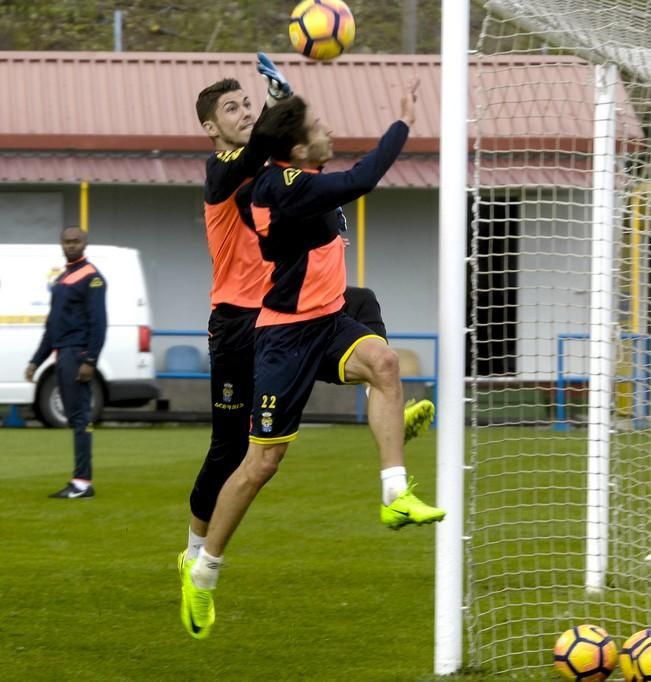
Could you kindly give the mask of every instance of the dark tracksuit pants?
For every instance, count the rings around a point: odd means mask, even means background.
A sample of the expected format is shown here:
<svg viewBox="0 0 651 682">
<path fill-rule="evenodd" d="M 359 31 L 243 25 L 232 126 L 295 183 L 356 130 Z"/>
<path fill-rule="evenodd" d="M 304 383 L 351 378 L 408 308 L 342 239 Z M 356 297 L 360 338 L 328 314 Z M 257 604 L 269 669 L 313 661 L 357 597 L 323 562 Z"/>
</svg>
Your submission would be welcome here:
<svg viewBox="0 0 651 682">
<path fill-rule="evenodd" d="M 209 347 L 212 411 L 212 429 L 210 447 L 191 494 L 190 504 L 193 515 L 205 522 L 209 522 L 219 493 L 225 482 L 240 464 L 247 451 L 253 393 L 254 369 L 254 332 L 258 311 L 238 308 L 221 303 L 212 313 L 209 322 Z"/>
<path fill-rule="evenodd" d="M 74 432 L 74 469 L 73 478 L 92 480 L 92 464 L 91 460 L 92 442 L 92 435 L 89 426 L 91 411 L 91 382 L 80 383 L 77 379 L 78 371 L 82 362 L 80 354 L 83 349 L 79 347 L 67 347 L 57 350 L 56 371 L 57 381 L 68 423 Z"/>
</svg>

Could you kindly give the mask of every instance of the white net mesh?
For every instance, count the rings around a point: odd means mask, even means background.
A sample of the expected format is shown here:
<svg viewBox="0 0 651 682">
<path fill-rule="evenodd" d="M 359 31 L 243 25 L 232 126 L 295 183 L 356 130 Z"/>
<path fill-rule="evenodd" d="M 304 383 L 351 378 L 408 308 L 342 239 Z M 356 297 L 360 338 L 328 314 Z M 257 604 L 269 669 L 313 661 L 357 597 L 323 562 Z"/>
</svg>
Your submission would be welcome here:
<svg viewBox="0 0 651 682">
<path fill-rule="evenodd" d="M 476 140 L 469 312 L 472 440 L 467 555 L 467 622 L 469 666 L 522 679 L 553 679 L 551 650 L 558 635 L 572 625 L 589 622 L 604 626 L 619 644 L 651 620 L 651 518 L 651 422 L 649 417 L 651 226 L 651 177 L 649 127 L 651 120 L 651 0 L 493 0 L 485 3 L 486 16 L 471 71 L 473 134 Z M 604 590 L 586 592 L 588 486 L 590 415 L 591 355 L 594 318 L 603 312 L 611 322 L 612 371 L 608 377 L 610 404 L 606 426 L 610 431 L 608 494 L 608 548 Z M 595 216 L 603 214 L 602 196 L 595 192 L 595 94 L 602 84 L 595 64 L 617 64 L 615 151 L 613 204 L 612 295 L 606 294 L 608 311 L 595 310 L 594 288 Z"/>
</svg>

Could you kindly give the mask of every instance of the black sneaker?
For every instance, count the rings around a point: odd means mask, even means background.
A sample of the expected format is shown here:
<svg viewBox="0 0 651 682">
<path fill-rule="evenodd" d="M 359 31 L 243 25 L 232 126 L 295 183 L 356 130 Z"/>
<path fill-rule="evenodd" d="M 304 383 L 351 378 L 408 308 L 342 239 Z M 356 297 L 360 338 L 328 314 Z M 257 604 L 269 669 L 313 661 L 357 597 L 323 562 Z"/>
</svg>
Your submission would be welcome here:
<svg viewBox="0 0 651 682">
<path fill-rule="evenodd" d="M 88 486 L 85 490 L 80 489 L 71 482 L 69 482 L 64 488 L 47 496 L 50 498 L 68 499 L 87 498 L 91 498 L 95 496 L 94 490 L 92 486 Z"/>
</svg>

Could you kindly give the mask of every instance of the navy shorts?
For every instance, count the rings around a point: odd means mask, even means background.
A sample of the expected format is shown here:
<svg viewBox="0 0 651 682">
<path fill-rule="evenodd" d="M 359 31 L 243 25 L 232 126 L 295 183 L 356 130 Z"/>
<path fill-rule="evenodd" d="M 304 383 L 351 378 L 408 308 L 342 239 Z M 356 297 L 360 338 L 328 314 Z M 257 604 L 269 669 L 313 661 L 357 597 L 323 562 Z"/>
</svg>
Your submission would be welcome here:
<svg viewBox="0 0 651 682">
<path fill-rule="evenodd" d="M 375 294 L 371 289 L 355 287 L 347 287 L 344 292 L 345 304 L 342 310 L 345 313 L 367 327 L 373 332 L 386 339 L 387 335 L 386 328 L 383 320 L 379 303 Z"/>
<path fill-rule="evenodd" d="M 330 383 L 343 384 L 345 363 L 361 340 L 368 338 L 384 339 L 342 312 L 308 321 L 263 327 L 256 329 L 254 392 L 250 441 L 262 444 L 289 442 L 296 438 L 303 410 L 309 398 L 315 381 L 320 380 Z"/>
</svg>

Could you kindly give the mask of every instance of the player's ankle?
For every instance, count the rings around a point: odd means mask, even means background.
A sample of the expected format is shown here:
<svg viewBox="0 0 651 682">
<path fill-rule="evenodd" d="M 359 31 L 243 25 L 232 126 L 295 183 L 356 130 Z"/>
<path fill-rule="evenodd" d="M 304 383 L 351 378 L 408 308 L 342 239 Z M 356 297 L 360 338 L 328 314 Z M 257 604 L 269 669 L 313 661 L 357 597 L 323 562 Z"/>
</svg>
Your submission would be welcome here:
<svg viewBox="0 0 651 682">
<path fill-rule="evenodd" d="M 199 554 L 191 572 L 193 582 L 195 586 L 204 589 L 214 589 L 217 583 L 219 571 L 223 563 L 223 557 L 215 557 L 206 552 L 204 546 L 199 550 Z"/>
</svg>

